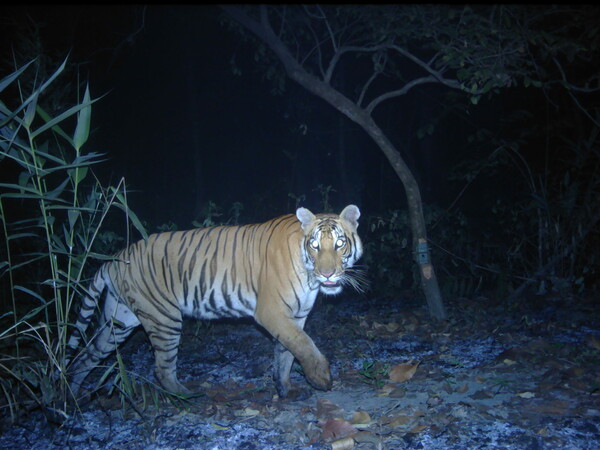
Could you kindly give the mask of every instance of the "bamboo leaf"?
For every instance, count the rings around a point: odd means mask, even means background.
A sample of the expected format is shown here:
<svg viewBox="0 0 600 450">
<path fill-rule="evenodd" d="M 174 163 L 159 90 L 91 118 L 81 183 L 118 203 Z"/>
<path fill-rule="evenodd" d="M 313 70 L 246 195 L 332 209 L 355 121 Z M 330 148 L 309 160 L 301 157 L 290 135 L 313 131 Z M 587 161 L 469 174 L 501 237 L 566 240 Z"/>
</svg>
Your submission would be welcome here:
<svg viewBox="0 0 600 450">
<path fill-rule="evenodd" d="M 7 269 L 11 271 L 16 271 L 16 270 L 38 261 L 42 260 L 47 258 L 47 254 L 41 254 L 36 257 L 18 264 L 14 264 Z"/>
<path fill-rule="evenodd" d="M 66 58 L 63 62 L 50 78 L 45 82 L 34 92 L 14 111 L 13 116 L 15 116 L 22 110 L 29 107 L 30 103 L 35 100 L 37 103 L 37 98 L 41 92 L 45 90 L 64 69 L 67 60 Z"/>
<path fill-rule="evenodd" d="M 77 124 L 73 138 L 74 147 L 78 153 L 80 149 L 84 144 L 87 140 L 89 136 L 90 125 L 91 117 L 91 105 L 89 89 L 89 85 L 87 84 L 83 100 L 83 104 L 87 105 L 78 112 Z"/>
<path fill-rule="evenodd" d="M 113 261 L 115 260 L 115 256 L 101 254 L 94 252 L 89 252 L 88 255 L 89 257 L 102 261 Z"/>
<path fill-rule="evenodd" d="M 29 289 L 19 285 L 15 285 L 13 289 L 18 290 L 26 293 L 37 299 L 44 305 L 48 302 L 41 295 Z"/>
<path fill-rule="evenodd" d="M 69 178 L 66 178 L 61 184 L 51 191 L 45 193 L 44 197 L 48 199 L 57 199 L 63 192 L 69 181 Z"/>
<path fill-rule="evenodd" d="M 88 103 L 82 103 L 74 106 L 70 108 L 66 111 L 53 118 L 48 122 L 37 129 L 31 133 L 31 138 L 34 139 L 42 133 L 49 129 L 55 127 L 59 123 L 63 121 L 73 115 L 77 113 L 84 108 L 89 106 L 97 100 L 93 100 Z M 73 143 L 71 139 L 69 137 L 69 142 Z"/>
<path fill-rule="evenodd" d="M 24 119 L 23 120 L 24 124 L 27 129 L 30 129 L 32 123 L 35 116 L 36 109 L 37 103 L 39 97 L 38 93 L 34 93 L 36 94 L 32 95 L 31 101 L 28 105 L 25 111 Z"/>
<path fill-rule="evenodd" d="M 122 203 L 115 203 L 115 206 L 124 211 L 127 215 L 129 219 L 145 240 L 148 239 L 148 234 L 141 222 L 135 213 Z"/>
<path fill-rule="evenodd" d="M 11 74 L 5 77 L 1 80 L 0 81 L 0 92 L 1 92 L 16 79 L 36 60 L 34 59 L 33 59 Z"/>
<path fill-rule="evenodd" d="M 69 209 L 68 212 L 68 218 L 70 230 L 73 230 L 77 221 L 80 216 L 80 211 L 76 209 Z"/>
<path fill-rule="evenodd" d="M 27 233 L 17 233 L 9 235 L 7 238 L 10 241 L 27 237 L 30 238 L 36 238 L 39 236 L 38 235 L 34 233 L 29 232 Z"/>
<path fill-rule="evenodd" d="M 88 167 L 86 166 L 82 166 L 84 167 L 77 167 L 79 168 L 69 170 L 68 172 L 71 179 L 75 185 L 79 184 L 86 176 L 88 172 Z"/>
<path fill-rule="evenodd" d="M 26 171 L 24 171 L 19 174 L 18 181 L 18 185 L 22 187 L 25 187 L 29 185 L 29 182 L 31 178 L 31 174 Z"/>
<path fill-rule="evenodd" d="M 52 130 L 64 138 L 72 145 L 73 145 L 73 143 L 70 136 L 65 133 L 60 126 L 56 125 L 52 127 Z M 37 110 L 37 112 L 40 117 L 43 121 L 47 123 L 51 121 L 52 117 L 42 108 L 38 105 Z"/>
<path fill-rule="evenodd" d="M 35 189 L 31 187 L 27 186 L 21 186 L 20 184 L 8 183 L 0 183 L 0 188 L 18 191 L 23 193 L 26 192 L 35 195 L 37 199 L 41 194 Z M 0 194 L 0 197 L 10 197 L 14 198 L 15 196 L 8 193 Z M 32 198 L 30 197 L 23 197 L 26 198 Z M 20 194 L 17 194 L 17 198 Z"/>
</svg>

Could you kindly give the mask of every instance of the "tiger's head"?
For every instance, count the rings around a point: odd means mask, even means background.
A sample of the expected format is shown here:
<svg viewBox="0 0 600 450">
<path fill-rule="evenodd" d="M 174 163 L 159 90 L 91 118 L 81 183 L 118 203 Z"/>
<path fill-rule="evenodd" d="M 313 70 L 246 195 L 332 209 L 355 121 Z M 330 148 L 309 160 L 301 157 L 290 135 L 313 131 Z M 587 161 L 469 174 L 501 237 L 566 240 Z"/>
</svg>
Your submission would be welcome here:
<svg viewBox="0 0 600 450">
<path fill-rule="evenodd" d="M 360 214 L 359 208 L 354 205 L 347 205 L 339 215 L 332 214 L 314 214 L 306 208 L 298 208 L 296 214 L 304 233 L 304 239 L 302 245 L 302 253 L 305 265 L 312 283 L 317 283 L 321 292 L 330 295 L 334 295 L 341 292 L 343 285 L 349 284 L 358 290 L 362 290 L 361 283 L 364 279 L 361 272 L 351 269 L 355 262 L 359 259 L 363 252 L 362 243 L 357 233 L 358 221 Z"/>
</svg>

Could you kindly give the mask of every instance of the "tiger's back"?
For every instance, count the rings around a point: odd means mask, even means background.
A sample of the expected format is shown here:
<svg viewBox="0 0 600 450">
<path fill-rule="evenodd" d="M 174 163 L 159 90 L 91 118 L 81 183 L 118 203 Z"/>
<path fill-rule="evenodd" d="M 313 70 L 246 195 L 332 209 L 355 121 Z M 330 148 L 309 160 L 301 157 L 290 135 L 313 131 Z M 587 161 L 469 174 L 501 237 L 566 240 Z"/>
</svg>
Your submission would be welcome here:
<svg viewBox="0 0 600 450">
<path fill-rule="evenodd" d="M 141 323 L 155 351 L 155 372 L 162 385 L 172 392 L 190 393 L 177 379 L 176 365 L 183 315 L 204 319 L 252 316 L 277 339 L 275 359 L 275 377 L 280 395 L 286 395 L 289 389 L 289 371 L 295 356 L 305 368 L 309 381 L 318 388 L 329 388 L 331 381 L 327 362 L 303 330 L 305 320 L 312 308 L 319 289 L 326 293 L 336 293 L 342 287 L 328 278 L 345 280 L 345 268 L 329 255 L 326 282 L 320 283 L 318 264 L 311 268 L 307 238 L 316 222 L 329 223 L 328 236 L 335 235 L 355 250 L 348 261 L 354 262 L 363 250 L 355 231 L 359 214 L 357 207 L 345 208 L 347 218 L 342 220 L 336 215 L 313 215 L 307 209 L 305 215 L 286 215 L 261 224 L 238 226 L 227 226 L 154 234 L 119 253 L 114 260 L 104 264 L 97 273 L 85 298 L 76 325 L 77 331 L 70 337 L 69 346 L 77 348 L 103 292 L 106 296 L 100 319 L 98 335 L 74 362 L 72 369 L 73 386 L 76 390 L 92 369 L 109 354 Z"/>
<path fill-rule="evenodd" d="M 285 259 L 287 273 L 291 274 L 297 272 L 302 232 L 295 216 L 287 215 L 266 223 L 242 226 L 227 226 L 152 234 L 147 241 L 139 241 L 116 257 L 120 260 L 109 263 L 108 274 L 117 295 L 125 300 L 135 313 L 136 304 L 147 302 L 158 309 L 166 302 L 173 304 L 175 299 L 182 314 L 200 319 L 234 318 L 254 315 L 261 276 L 261 271 L 275 270 L 269 264 L 273 257 L 269 258 L 269 243 L 274 241 L 285 242 L 290 251 L 289 258 Z M 293 290 L 301 290 L 308 280 L 297 277 L 272 277 L 271 281 L 279 281 L 283 290 L 292 289 L 287 283 L 293 285 Z"/>
</svg>

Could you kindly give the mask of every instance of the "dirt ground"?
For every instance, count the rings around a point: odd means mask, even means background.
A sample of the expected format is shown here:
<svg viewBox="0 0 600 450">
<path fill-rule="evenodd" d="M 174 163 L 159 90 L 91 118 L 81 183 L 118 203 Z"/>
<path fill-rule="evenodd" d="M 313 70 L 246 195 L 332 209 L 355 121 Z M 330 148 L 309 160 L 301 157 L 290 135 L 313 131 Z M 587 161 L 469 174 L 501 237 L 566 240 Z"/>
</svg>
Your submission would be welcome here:
<svg viewBox="0 0 600 450">
<path fill-rule="evenodd" d="M 0 448 L 237 449 L 357 448 L 362 449 L 595 449 L 600 448 L 600 299 L 559 296 L 532 297 L 518 302 L 495 302 L 485 297 L 448 303 L 449 320 L 442 324 L 432 324 L 422 303 L 398 299 L 386 301 L 351 296 L 320 300 L 307 324 L 308 333 L 331 362 L 334 385 L 329 393 L 309 388 L 298 365 L 293 372 L 292 382 L 305 394 L 293 399 L 278 399 L 271 376 L 273 344 L 252 322 L 223 323 L 187 322 L 180 350 L 179 373 L 181 381 L 203 393 L 180 409 L 168 403 L 157 408 L 152 401 L 123 407 L 117 399 L 101 394 L 60 427 L 49 425 L 38 412 L 19 424 L 2 429 Z M 152 351 L 143 333 L 138 333 L 125 345 L 123 353 L 127 368 L 152 380 Z"/>
</svg>

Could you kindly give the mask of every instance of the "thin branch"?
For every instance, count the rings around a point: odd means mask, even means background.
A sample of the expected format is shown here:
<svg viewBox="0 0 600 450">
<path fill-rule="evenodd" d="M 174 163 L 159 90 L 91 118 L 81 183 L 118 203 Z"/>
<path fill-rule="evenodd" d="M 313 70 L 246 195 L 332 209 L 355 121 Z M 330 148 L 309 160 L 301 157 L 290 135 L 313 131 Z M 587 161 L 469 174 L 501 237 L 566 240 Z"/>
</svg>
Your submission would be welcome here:
<svg viewBox="0 0 600 450">
<path fill-rule="evenodd" d="M 380 73 L 379 71 L 374 71 L 370 78 L 367 81 L 363 87 L 357 101 L 357 105 L 362 108 L 361 104 L 362 105 L 364 98 L 369 87 L 375 79 Z"/>
<path fill-rule="evenodd" d="M 394 50 L 401 55 L 405 57 L 439 80 L 441 82 L 444 84 L 449 85 L 448 83 L 455 80 L 444 79 L 442 72 L 437 71 L 432 68 L 432 66 L 418 58 L 403 48 L 399 46 L 391 43 L 388 47 Z M 455 82 L 457 85 L 459 83 Z"/>
<path fill-rule="evenodd" d="M 596 92 L 600 90 L 600 86 L 595 88 L 581 87 L 574 85 L 568 81 L 565 73 L 560 63 L 555 56 L 552 58 L 560 73 L 562 78 L 563 83 L 569 90 L 574 91 L 586 93 L 591 93 Z"/>
<path fill-rule="evenodd" d="M 315 52 L 317 53 L 317 58 L 319 71 L 325 79 L 325 71 L 323 65 L 323 55 L 321 51 L 321 47 L 325 41 L 325 38 L 320 42 L 316 32 L 309 23 L 308 28 L 315 42 L 314 46 L 305 55 L 300 62 L 303 67 L 312 54 Z"/>
<path fill-rule="evenodd" d="M 307 25 L 313 37 L 315 42 L 314 46 L 300 62 L 303 66 L 313 52 L 317 51 L 318 64 L 319 70 L 326 83 L 329 83 L 332 75 L 332 66 L 331 61 L 328 66 L 328 70 L 325 72 L 323 65 L 323 54 L 320 47 L 326 42 L 330 40 L 333 53 L 334 53 L 334 58 L 339 49 L 339 45 L 336 40 L 334 31 L 332 29 L 326 14 L 319 5 L 315 5 L 321 15 L 317 15 L 309 11 L 308 6 L 303 6 L 303 9 L 306 15 L 311 19 L 323 21 L 327 30 L 328 38 L 319 39 L 316 32 L 310 24 Z"/>
<path fill-rule="evenodd" d="M 325 22 L 326 27 L 330 36 L 331 41 L 332 45 L 332 50 L 333 48 L 334 54 L 338 49 L 338 45 L 335 39 L 335 34 L 331 28 L 330 25 L 329 21 L 327 18 L 326 14 L 324 13 L 319 5 L 317 5 L 317 6 L 323 15 Z"/>
<path fill-rule="evenodd" d="M 325 82 L 329 83 L 333 74 L 335 70 L 336 65 L 344 54 L 352 52 L 356 52 L 371 53 L 386 49 L 386 44 L 382 44 L 370 47 L 360 46 L 347 46 L 339 47 L 333 56 L 330 62 L 325 75 L 324 80 Z"/>
<path fill-rule="evenodd" d="M 388 92 L 383 94 L 371 101 L 365 109 L 370 116 L 375 108 L 381 103 L 386 100 L 404 95 L 410 91 L 413 88 L 418 85 L 429 83 L 437 83 L 441 82 L 435 77 L 430 75 L 428 76 L 412 80 L 411 82 L 407 83 L 400 89 Z"/>
<path fill-rule="evenodd" d="M 430 67 L 434 67 L 433 66 L 440 55 L 442 55 L 442 53 L 441 51 L 437 51 L 426 64 Z M 442 72 L 443 74 L 443 71 Z"/>
<path fill-rule="evenodd" d="M 567 91 L 569 95 L 572 99 L 576 105 L 584 114 L 586 116 L 591 120 L 596 127 L 600 128 L 600 124 L 587 110 L 587 109 L 583 107 L 570 89 L 567 90 Z"/>
</svg>

